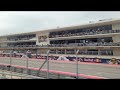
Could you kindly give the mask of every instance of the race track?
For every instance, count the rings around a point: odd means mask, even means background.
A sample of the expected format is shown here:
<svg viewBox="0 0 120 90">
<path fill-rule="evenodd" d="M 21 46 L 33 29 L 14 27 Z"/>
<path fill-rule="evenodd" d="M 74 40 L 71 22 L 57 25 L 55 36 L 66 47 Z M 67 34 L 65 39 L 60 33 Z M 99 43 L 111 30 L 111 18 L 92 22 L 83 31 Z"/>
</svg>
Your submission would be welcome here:
<svg viewBox="0 0 120 90">
<path fill-rule="evenodd" d="M 89 63 L 79 62 L 78 68 L 79 72 L 79 74 L 82 74 L 89 75 L 102 77 L 110 79 L 120 79 L 120 65 L 113 65 L 101 64 Z M 51 60 L 49 63 L 50 70 L 54 70 L 68 72 L 76 73 L 76 62 L 64 61 L 57 61 Z M 36 59 L 29 59 L 28 62 L 29 63 L 28 66 L 31 67 L 38 68 L 43 64 L 44 60 Z M 12 65 L 15 65 L 26 66 L 26 62 L 27 60 L 23 58 L 24 59 L 20 58 L 12 58 Z M 10 64 L 10 58 L 6 57 L 2 58 L 4 57 L 0 57 L 0 63 L 3 64 L 1 63 L 6 64 Z M 47 65 L 46 63 L 43 68 L 44 69 L 46 69 Z"/>
</svg>

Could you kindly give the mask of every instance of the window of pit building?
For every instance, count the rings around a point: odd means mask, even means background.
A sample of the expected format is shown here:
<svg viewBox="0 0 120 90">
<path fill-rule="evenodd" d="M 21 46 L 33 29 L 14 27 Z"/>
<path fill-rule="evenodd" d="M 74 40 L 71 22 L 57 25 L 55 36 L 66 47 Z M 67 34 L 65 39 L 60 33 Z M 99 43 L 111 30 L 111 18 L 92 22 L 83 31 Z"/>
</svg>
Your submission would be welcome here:
<svg viewBox="0 0 120 90">
<path fill-rule="evenodd" d="M 66 52 L 66 54 L 75 54 L 75 50 L 73 49 L 67 49 Z"/>
<path fill-rule="evenodd" d="M 52 54 L 56 54 L 56 50 L 50 50 L 51 55 Z"/>
<path fill-rule="evenodd" d="M 98 38 L 97 41 L 100 42 L 109 42 L 107 43 L 112 42 L 113 42 L 112 37 L 105 37 L 103 38 Z"/>
<path fill-rule="evenodd" d="M 86 28 L 82 28 L 78 29 L 68 30 L 55 32 L 50 32 L 49 38 L 60 37 L 68 36 L 72 36 L 79 35 L 78 33 L 82 33 L 82 34 L 87 33 L 93 32 L 93 33 L 100 30 L 104 30 L 104 31 L 108 30 L 112 30 L 112 25 L 105 25 L 103 26 L 99 26 Z M 83 32 L 84 32 L 85 33 L 83 33 Z"/>
<path fill-rule="evenodd" d="M 50 41 L 50 44 L 67 44 L 68 42 L 68 40 L 53 40 L 55 41 Z"/>
<path fill-rule="evenodd" d="M 113 50 L 100 50 L 100 55 L 113 55 Z"/>
<path fill-rule="evenodd" d="M 92 49 L 88 50 L 87 49 L 87 54 L 90 55 L 98 55 L 98 50 Z"/>
<path fill-rule="evenodd" d="M 65 54 L 65 50 L 57 50 L 57 53 L 60 54 Z"/>
</svg>

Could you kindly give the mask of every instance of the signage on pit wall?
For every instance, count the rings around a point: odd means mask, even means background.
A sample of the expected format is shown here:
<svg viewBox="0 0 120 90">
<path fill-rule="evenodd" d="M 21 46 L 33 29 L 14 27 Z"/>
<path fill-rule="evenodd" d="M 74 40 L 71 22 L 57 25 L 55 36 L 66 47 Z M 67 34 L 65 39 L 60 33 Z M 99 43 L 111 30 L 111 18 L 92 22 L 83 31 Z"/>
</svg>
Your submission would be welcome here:
<svg viewBox="0 0 120 90">
<path fill-rule="evenodd" d="M 102 61 L 101 60 L 97 58 L 97 59 L 94 61 L 98 63 Z"/>
<path fill-rule="evenodd" d="M 98 58 L 85 58 L 81 61 L 88 62 L 95 62 L 100 63 L 102 61 Z"/>
<path fill-rule="evenodd" d="M 93 62 L 94 60 L 95 59 L 88 58 L 84 58 L 84 61 L 89 62 Z"/>
</svg>

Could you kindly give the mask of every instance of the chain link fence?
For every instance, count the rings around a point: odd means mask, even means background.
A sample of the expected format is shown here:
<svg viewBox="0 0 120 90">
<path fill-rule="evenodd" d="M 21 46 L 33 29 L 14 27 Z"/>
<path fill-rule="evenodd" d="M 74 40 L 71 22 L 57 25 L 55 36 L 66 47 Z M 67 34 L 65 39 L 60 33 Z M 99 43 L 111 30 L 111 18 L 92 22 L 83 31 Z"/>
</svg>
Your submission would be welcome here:
<svg viewBox="0 0 120 90">
<path fill-rule="evenodd" d="M 25 57 L 13 57 L 11 53 L 10 57 L 0 57 L 0 78 L 13 79 L 98 79 L 115 78 L 120 78 L 120 73 L 118 69 L 120 67 L 118 66 L 113 67 L 101 65 L 97 64 L 99 65 L 92 64 L 94 65 L 88 63 L 88 64 L 83 63 L 79 61 L 78 60 L 78 55 L 79 51 L 76 51 L 76 58 L 74 62 L 68 61 L 55 60 L 51 60 L 49 56 L 51 56 L 50 51 L 49 51 L 44 58 L 45 59 L 38 59 Z"/>
</svg>

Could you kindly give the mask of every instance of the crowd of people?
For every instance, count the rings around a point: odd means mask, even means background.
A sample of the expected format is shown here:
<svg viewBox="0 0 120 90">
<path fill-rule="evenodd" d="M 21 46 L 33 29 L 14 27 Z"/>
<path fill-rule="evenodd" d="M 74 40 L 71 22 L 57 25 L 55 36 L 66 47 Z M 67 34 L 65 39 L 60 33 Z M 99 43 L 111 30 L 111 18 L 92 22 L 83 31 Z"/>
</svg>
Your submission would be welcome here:
<svg viewBox="0 0 120 90">
<path fill-rule="evenodd" d="M 70 45 L 70 47 L 74 46 L 72 47 L 77 46 L 120 46 L 120 43 L 106 42 L 95 42 L 89 43 L 91 42 L 79 43 L 64 43 L 66 42 L 63 43 L 59 41 L 58 42 L 57 44 L 40 45 L 35 45 L 35 43 L 33 44 L 22 44 L 18 45 L 20 44 L 16 45 L 18 44 L 14 45 L 10 44 L 12 45 L 8 45 L 8 47 L 69 47 Z M 120 30 L 106 30 L 102 29 L 104 30 L 100 29 L 96 30 L 92 29 L 94 30 L 90 30 L 79 32 L 70 32 L 70 31 L 66 33 L 65 31 L 61 31 L 60 35 L 56 34 L 50 34 L 49 36 L 50 38 L 61 37 L 76 36 L 89 35 L 100 34 L 115 33 L 120 33 Z M 22 39 L 26 39 L 26 37 L 24 38 L 20 38 L 22 41 Z"/>
<path fill-rule="evenodd" d="M 93 43 L 77 43 L 63 44 L 56 44 L 46 45 L 49 47 L 69 47 L 82 46 L 120 46 L 120 43 L 107 42 L 101 43 L 103 42 L 95 42 Z"/>
<path fill-rule="evenodd" d="M 76 32 L 71 32 L 65 33 L 65 31 L 64 31 L 60 34 L 53 34 L 49 35 L 49 38 L 64 37 L 75 36 L 89 35 L 100 34 L 116 33 L 120 33 L 120 30 L 103 30 L 105 29 L 101 30 L 97 29 L 99 30 L 93 30 L 95 29 L 88 31 L 84 31 L 83 33 L 83 31 L 78 33 Z"/>
<path fill-rule="evenodd" d="M 82 46 L 120 46 L 120 43 L 107 42 L 101 43 L 103 42 L 96 42 L 92 43 L 71 43 L 67 44 L 69 43 L 65 44 L 67 43 L 63 44 L 54 44 L 40 45 L 10 45 L 7 47 L 69 47 Z"/>
<path fill-rule="evenodd" d="M 7 38 L 7 40 L 12 41 L 23 40 L 27 40 L 31 39 L 35 37 L 35 35 L 30 35 L 32 36 L 27 35 L 29 36 L 24 36 L 20 37 L 16 36 L 17 37 L 11 37 Z"/>
<path fill-rule="evenodd" d="M 37 47 L 37 45 L 8 45 L 8 47 Z"/>
</svg>

